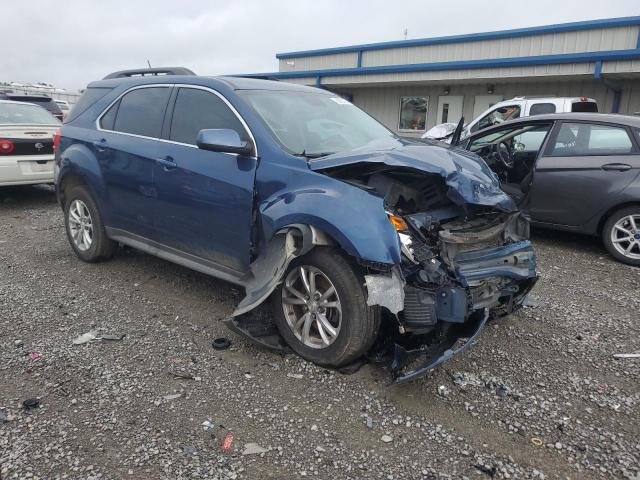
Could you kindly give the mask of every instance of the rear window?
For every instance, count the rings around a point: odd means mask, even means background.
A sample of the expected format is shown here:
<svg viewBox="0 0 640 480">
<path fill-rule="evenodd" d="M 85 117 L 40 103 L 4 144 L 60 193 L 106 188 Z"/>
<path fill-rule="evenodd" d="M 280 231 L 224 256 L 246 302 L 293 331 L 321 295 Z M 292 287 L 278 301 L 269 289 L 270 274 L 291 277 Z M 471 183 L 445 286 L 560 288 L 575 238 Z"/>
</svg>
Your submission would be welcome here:
<svg viewBox="0 0 640 480">
<path fill-rule="evenodd" d="M 0 125 L 56 125 L 60 123 L 58 119 L 54 117 L 51 113 L 39 106 L 25 103 L 8 103 L 0 102 Z"/>
<path fill-rule="evenodd" d="M 593 102 L 585 101 L 587 102 L 573 102 L 571 112 L 587 112 L 596 113 L 598 112 L 597 103 Z"/>
<path fill-rule="evenodd" d="M 543 114 L 552 114 L 556 112 L 556 105 L 552 103 L 538 103 L 531 106 L 529 114 L 531 116 Z"/>
<path fill-rule="evenodd" d="M 597 124 L 583 123 L 563 123 L 556 139 L 552 155 L 557 156 L 617 155 L 631 153 L 633 149 L 633 145 L 626 129 L 621 127 Z"/>
<path fill-rule="evenodd" d="M 78 101 L 72 108 L 66 120 L 68 122 L 73 120 L 113 89 L 112 88 L 94 87 L 86 89 Z"/>
</svg>

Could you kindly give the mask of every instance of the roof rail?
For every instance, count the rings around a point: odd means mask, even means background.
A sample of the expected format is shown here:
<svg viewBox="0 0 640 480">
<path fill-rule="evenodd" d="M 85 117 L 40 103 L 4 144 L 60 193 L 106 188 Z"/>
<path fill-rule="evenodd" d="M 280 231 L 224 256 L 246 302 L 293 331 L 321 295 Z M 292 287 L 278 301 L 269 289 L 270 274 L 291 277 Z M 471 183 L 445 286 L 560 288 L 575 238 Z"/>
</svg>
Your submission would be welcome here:
<svg viewBox="0 0 640 480">
<path fill-rule="evenodd" d="M 103 79 L 126 78 L 136 76 L 146 76 L 169 75 L 197 75 L 189 69 L 182 67 L 165 67 L 163 68 L 149 68 L 125 70 L 114 72 L 104 77 Z"/>
</svg>

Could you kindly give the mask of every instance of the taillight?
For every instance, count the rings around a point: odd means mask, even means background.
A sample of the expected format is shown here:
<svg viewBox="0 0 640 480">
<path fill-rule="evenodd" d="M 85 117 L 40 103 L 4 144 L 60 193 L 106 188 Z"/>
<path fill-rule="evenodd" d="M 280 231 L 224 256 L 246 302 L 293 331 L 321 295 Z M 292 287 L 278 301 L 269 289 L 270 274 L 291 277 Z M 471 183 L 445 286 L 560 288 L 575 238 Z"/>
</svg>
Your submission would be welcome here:
<svg viewBox="0 0 640 480">
<path fill-rule="evenodd" d="M 53 151 L 55 152 L 57 149 L 60 143 L 61 133 L 61 128 L 60 128 L 54 133 L 53 138 Z"/>
<path fill-rule="evenodd" d="M 14 143 L 11 141 L 7 139 L 0 139 L 0 154 L 10 154 L 14 149 Z"/>
</svg>

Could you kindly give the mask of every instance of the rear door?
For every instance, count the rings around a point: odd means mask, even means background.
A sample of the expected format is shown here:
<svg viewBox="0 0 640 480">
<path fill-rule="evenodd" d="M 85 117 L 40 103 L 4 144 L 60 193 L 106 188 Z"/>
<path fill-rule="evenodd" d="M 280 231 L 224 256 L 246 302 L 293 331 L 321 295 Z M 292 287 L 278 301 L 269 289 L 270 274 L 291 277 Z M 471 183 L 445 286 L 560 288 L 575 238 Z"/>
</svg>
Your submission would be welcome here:
<svg viewBox="0 0 640 480">
<path fill-rule="evenodd" d="M 153 233 L 153 208 L 156 195 L 153 185 L 153 174 L 156 161 L 161 152 L 160 147 L 163 122 L 172 86 L 146 86 L 133 89 L 126 93 L 117 101 L 98 119 L 99 127 L 91 146 L 100 165 L 106 188 L 108 225 L 128 233 L 148 238 Z"/>
<path fill-rule="evenodd" d="M 168 123 L 159 163 L 155 165 L 154 175 L 157 200 L 154 217 L 159 242 L 213 263 L 214 267 L 230 269 L 235 272 L 246 272 L 249 268 L 250 255 L 254 181 L 257 162 L 256 157 L 202 150 L 195 145 L 199 130 L 222 128 L 236 130 L 243 140 L 250 140 L 250 134 L 242 119 L 221 94 L 207 88 L 180 86 L 172 99 L 173 106 Z"/>
<path fill-rule="evenodd" d="M 595 215 L 605 209 L 614 196 L 625 188 L 638 174 L 640 167 L 640 158 L 637 145 L 629 129 L 625 126 L 595 122 L 564 121 L 557 123 L 542 156 L 537 160 L 534 180 L 531 192 L 530 210 L 532 219 L 538 222 L 570 226 L 580 226 L 585 224 Z"/>
</svg>

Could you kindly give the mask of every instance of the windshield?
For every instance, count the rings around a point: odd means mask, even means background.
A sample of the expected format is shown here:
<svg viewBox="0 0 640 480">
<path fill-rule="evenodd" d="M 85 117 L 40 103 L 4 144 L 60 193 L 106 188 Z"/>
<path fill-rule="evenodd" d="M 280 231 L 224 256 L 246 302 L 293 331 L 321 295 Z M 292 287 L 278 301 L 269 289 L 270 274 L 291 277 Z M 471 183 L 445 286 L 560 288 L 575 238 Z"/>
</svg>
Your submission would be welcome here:
<svg viewBox="0 0 640 480">
<path fill-rule="evenodd" d="M 290 91 L 246 90 L 239 92 L 254 109 L 266 124 L 278 141 L 291 153 L 312 158 L 331 154 L 360 147 L 373 141 L 385 138 L 395 138 L 395 135 L 367 114 L 340 96 L 318 93 Z"/>
<path fill-rule="evenodd" d="M 56 125 L 60 123 L 59 120 L 46 110 L 41 107 L 24 103 L 8 103 L 0 102 L 0 125 L 12 125 L 16 124 L 39 125 Z"/>
</svg>

